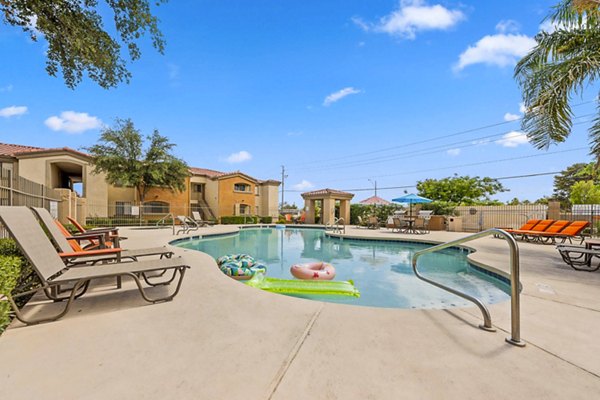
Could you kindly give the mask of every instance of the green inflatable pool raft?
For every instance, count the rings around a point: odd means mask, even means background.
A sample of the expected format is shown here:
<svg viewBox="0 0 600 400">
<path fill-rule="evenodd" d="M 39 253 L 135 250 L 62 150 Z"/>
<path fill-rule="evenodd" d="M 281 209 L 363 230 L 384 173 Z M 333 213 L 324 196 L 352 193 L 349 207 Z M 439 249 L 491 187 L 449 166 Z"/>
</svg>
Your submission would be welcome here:
<svg viewBox="0 0 600 400">
<path fill-rule="evenodd" d="M 360 292 L 354 285 L 353 280 L 345 281 L 340 281 L 292 280 L 282 279 L 278 278 L 266 277 L 261 273 L 256 273 L 251 279 L 245 282 L 249 286 L 276 293 L 288 294 L 311 295 L 336 295 L 360 297 Z"/>
</svg>

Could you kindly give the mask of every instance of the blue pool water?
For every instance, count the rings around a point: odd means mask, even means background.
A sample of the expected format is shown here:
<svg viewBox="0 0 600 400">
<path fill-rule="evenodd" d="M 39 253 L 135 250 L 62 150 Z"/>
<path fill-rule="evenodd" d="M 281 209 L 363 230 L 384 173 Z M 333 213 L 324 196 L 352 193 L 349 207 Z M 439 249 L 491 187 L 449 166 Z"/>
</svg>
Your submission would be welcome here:
<svg viewBox="0 0 600 400">
<path fill-rule="evenodd" d="M 331 263 L 336 269 L 336 280 L 353 280 L 362 297 L 337 297 L 317 298 L 320 300 L 366 306 L 406 308 L 443 308 L 469 306 L 473 303 L 419 280 L 414 276 L 411 265 L 412 256 L 415 252 L 429 246 L 421 243 L 401 243 L 331 238 L 322 230 L 314 229 L 243 229 L 237 234 L 177 242 L 177 246 L 204 252 L 216 258 L 226 254 L 237 253 L 249 254 L 267 266 L 267 276 L 289 279 L 294 279 L 289 272 L 290 266 L 297 263 L 324 261 Z M 419 259 L 419 270 L 426 276 L 479 298 L 488 305 L 509 299 L 509 287 L 506 283 L 483 274 L 469 265 L 466 252 L 456 249 L 447 249 L 440 252 L 426 254 Z"/>
</svg>

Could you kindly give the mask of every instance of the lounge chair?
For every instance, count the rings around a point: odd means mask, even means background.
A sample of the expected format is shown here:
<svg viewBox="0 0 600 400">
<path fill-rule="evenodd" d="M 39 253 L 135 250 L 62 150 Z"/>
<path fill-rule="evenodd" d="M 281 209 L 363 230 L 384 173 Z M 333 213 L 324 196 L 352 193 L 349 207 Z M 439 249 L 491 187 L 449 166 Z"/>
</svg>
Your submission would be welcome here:
<svg viewBox="0 0 600 400">
<path fill-rule="evenodd" d="M 54 219 L 46 209 L 33 207 L 32 209 L 45 227 L 55 245 L 59 252 L 59 256 L 63 259 L 65 263 L 73 265 L 78 264 L 93 263 L 111 261 L 119 261 L 126 259 L 137 261 L 139 257 L 154 256 L 160 256 L 160 258 L 170 258 L 174 253 L 166 247 L 159 247 L 129 250 L 124 250 L 118 247 L 89 250 L 83 249 L 80 245 L 78 241 L 90 239 L 90 238 L 102 241 L 102 237 L 111 231 L 110 230 L 73 236 L 68 236 L 68 232 L 60 222 Z M 113 243 L 118 246 L 117 242 Z"/>
<path fill-rule="evenodd" d="M 365 222 L 364 221 L 361 216 L 357 216 L 357 227 L 367 227 L 367 223 Z"/>
<path fill-rule="evenodd" d="M 557 249 L 563 260 L 574 269 L 580 271 L 587 271 L 591 272 L 600 269 L 600 260 L 594 268 L 591 261 L 595 258 L 600 258 L 600 249 L 589 249 L 584 246 L 562 245 L 558 245 Z"/>
<path fill-rule="evenodd" d="M 189 233 L 189 232 L 198 230 L 201 227 L 194 220 L 186 216 L 185 216 L 180 215 L 175 217 L 179 221 L 180 225 L 180 229 L 176 232 L 176 236 L 177 235 L 182 232 L 185 234 Z"/>
<path fill-rule="evenodd" d="M 203 226 L 212 226 L 216 223 L 213 221 L 207 221 L 203 219 L 200 212 L 198 211 L 192 211 L 192 217 L 191 219 L 197 224 L 202 227 Z"/>
<path fill-rule="evenodd" d="M 507 229 L 506 232 L 516 237 L 521 234 L 521 239 L 525 239 L 527 234 L 534 234 L 542 232 L 549 228 L 556 220 L 546 219 L 548 220 L 542 220 L 537 223 L 530 229 L 519 229 L 515 230 L 511 229 Z"/>
<path fill-rule="evenodd" d="M 109 235 L 108 239 L 111 241 L 116 241 L 116 243 L 121 243 L 119 242 L 128 238 L 119 235 L 118 231 L 119 229 L 115 227 L 107 228 L 102 228 L 86 229 L 75 219 L 71 217 L 67 217 L 67 220 L 78 230 L 80 234 L 85 234 L 96 233 L 104 231 L 108 231 Z M 84 246 L 84 249 L 92 249 L 101 247 L 101 243 L 91 238 L 88 245 Z"/>
<path fill-rule="evenodd" d="M 530 230 L 529 233 L 523 233 L 523 239 L 527 241 L 537 241 L 546 243 L 552 241 L 550 242 L 554 243 L 554 239 L 552 235 L 559 233 L 568 226 L 571 222 L 567 220 L 558 220 L 544 230 L 540 232 L 534 230 Z M 525 230 L 520 232 L 526 232 Z"/>
<path fill-rule="evenodd" d="M 15 313 L 17 319 L 26 324 L 33 324 L 52 321 L 56 320 L 67 314 L 74 300 L 85 294 L 89 286 L 90 281 L 96 279 L 127 276 L 134 280 L 144 300 L 153 303 L 172 300 L 178 293 L 186 270 L 189 266 L 181 257 L 176 258 L 138 262 L 119 263 L 73 267 L 66 267 L 31 211 L 27 207 L 5 206 L 0 206 L 0 220 L 13 238 L 35 271 L 41 281 L 41 287 L 13 295 L 9 293 L 5 294 Z M 54 315 L 38 318 L 26 318 L 16 304 L 15 299 L 38 292 L 42 289 L 48 298 L 55 301 L 67 300 L 67 304 L 63 310 Z M 179 272 L 179 279 L 173 292 L 163 297 L 152 298 L 147 295 L 142 285 L 142 280 L 149 286 L 153 287 L 172 283 L 177 276 Z M 146 274 L 165 271 L 173 271 L 172 276 L 165 280 L 157 282 Z M 72 285 L 68 296 L 60 297 L 57 289 L 62 285 Z"/>
<path fill-rule="evenodd" d="M 580 244 L 584 242 L 585 238 L 583 235 L 583 231 L 591 224 L 587 221 L 573 221 L 567 226 L 559 232 L 555 233 L 545 232 L 540 233 L 546 240 L 550 239 L 554 244 L 557 239 L 562 239 L 561 243 L 565 243 L 568 240 L 571 244 L 573 238 L 580 237 Z"/>
</svg>

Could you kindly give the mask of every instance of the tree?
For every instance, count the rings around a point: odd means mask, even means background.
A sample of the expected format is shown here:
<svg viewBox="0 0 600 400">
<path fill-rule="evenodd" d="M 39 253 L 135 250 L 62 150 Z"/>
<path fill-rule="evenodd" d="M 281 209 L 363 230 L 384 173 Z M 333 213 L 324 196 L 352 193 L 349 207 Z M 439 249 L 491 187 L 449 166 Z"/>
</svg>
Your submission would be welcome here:
<svg viewBox="0 0 600 400">
<path fill-rule="evenodd" d="M 424 181 L 418 181 L 417 186 L 418 194 L 432 200 L 453 203 L 458 205 L 462 204 L 469 205 L 481 202 L 490 201 L 490 196 L 500 192 L 506 191 L 502 184 L 495 179 L 487 177 L 481 178 L 477 176 L 473 177 L 467 176 L 456 176 L 440 179 L 428 179 Z"/>
<path fill-rule="evenodd" d="M 121 56 L 121 46 L 127 47 L 131 61 L 139 59 L 142 55 L 136 41 L 148 31 L 153 45 L 162 55 L 164 51 L 164 40 L 157 24 L 159 20 L 150 13 L 150 0 L 106 0 L 106 4 L 113 13 L 116 33 L 113 38 L 104 28 L 102 15 L 106 12 L 104 7 L 100 10 L 97 0 L 0 0 L 0 9 L 4 22 L 10 25 L 22 28 L 36 42 L 40 35 L 48 41 L 46 70 L 50 76 L 56 76 L 60 66 L 66 86 L 72 89 L 79 84 L 85 71 L 89 77 L 105 89 L 116 86 L 122 82 L 129 82 L 132 74 L 127 70 L 125 61 Z M 168 0 L 154 0 L 156 6 Z"/>
<path fill-rule="evenodd" d="M 575 183 L 571 191 L 571 195 L 570 199 L 573 204 L 600 204 L 600 186 L 596 185 L 593 181 L 589 180 L 590 181 L 583 181 Z"/>
<path fill-rule="evenodd" d="M 522 121 L 522 127 L 532 144 L 539 149 L 547 149 L 550 145 L 564 142 L 571 132 L 573 113 L 569 102 L 573 94 L 581 94 L 585 88 L 593 84 L 600 76 L 600 3 L 594 0 L 562 0 L 547 19 L 557 28 L 552 32 L 541 31 L 535 38 L 537 45 L 522 59 L 516 65 L 515 76 L 522 90 L 522 95 L 526 111 Z M 600 166 L 600 104 L 598 112 L 589 130 L 590 152 Z"/>
<path fill-rule="evenodd" d="M 559 174 L 554 177 L 554 191 L 553 195 L 555 199 L 561 202 L 567 208 L 569 205 L 570 198 L 573 185 L 578 182 L 583 181 L 593 180 L 596 184 L 600 183 L 600 179 L 594 179 L 594 172 L 590 167 L 591 164 L 581 163 L 577 163 L 568 167 Z"/>
<path fill-rule="evenodd" d="M 117 185 L 135 187 L 140 201 L 144 202 L 146 194 L 151 187 L 166 187 L 173 191 L 185 191 L 185 181 L 190 172 L 185 162 L 173 156 L 170 152 L 175 145 L 170 142 L 156 130 L 146 138 L 149 142 L 147 149 L 143 149 L 144 143 L 142 135 L 136 130 L 132 121 L 128 119 L 117 119 L 115 128 L 104 128 L 97 144 L 85 149 L 90 153 L 94 167 L 93 173 L 106 173 L 106 179 L 110 184 Z"/>
</svg>

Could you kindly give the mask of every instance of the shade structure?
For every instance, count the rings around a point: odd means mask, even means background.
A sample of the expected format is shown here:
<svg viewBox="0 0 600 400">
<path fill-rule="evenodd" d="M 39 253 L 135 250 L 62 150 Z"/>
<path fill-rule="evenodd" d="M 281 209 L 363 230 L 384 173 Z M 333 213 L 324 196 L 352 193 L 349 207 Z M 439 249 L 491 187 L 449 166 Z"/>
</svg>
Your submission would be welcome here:
<svg viewBox="0 0 600 400">
<path fill-rule="evenodd" d="M 412 205 L 415 204 L 424 203 L 428 203 L 432 202 L 432 200 L 415 194 L 408 194 L 391 200 L 394 202 L 403 203 L 409 203 L 410 207 L 410 214 L 412 214 Z"/>
<path fill-rule="evenodd" d="M 376 196 L 373 196 L 359 202 L 359 204 L 368 205 L 388 205 L 392 203 L 380 197 Z"/>
</svg>

